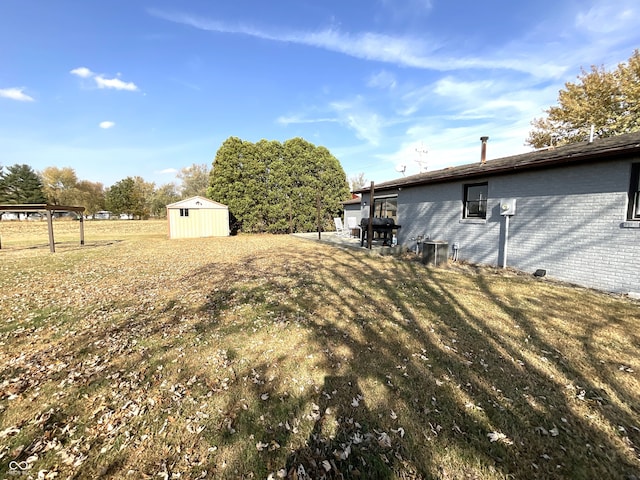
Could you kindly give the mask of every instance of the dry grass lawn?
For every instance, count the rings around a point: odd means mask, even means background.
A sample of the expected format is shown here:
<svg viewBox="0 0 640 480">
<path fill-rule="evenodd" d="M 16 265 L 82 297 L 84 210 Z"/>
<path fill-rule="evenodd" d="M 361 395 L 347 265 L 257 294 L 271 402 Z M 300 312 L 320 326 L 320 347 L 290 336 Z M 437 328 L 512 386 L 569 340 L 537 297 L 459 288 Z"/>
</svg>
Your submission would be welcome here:
<svg viewBox="0 0 640 480">
<path fill-rule="evenodd" d="M 48 253 L 46 223 L 0 222 L 0 479 L 25 472 L 28 478 L 219 478 L 374 479 L 640 478 L 640 304 L 631 300 L 500 270 L 457 265 L 430 269 L 411 258 L 380 257 L 287 236 L 254 236 L 168 241 L 164 222 L 86 222 L 86 247 L 77 246 L 78 222 L 56 222 L 57 254 Z"/>
</svg>

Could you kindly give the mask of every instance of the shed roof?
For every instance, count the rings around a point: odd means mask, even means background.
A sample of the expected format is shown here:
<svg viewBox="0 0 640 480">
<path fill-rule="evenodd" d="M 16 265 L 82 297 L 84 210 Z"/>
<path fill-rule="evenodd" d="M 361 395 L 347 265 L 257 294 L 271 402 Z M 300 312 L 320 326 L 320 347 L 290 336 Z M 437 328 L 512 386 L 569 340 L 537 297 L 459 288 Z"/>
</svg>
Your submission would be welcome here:
<svg viewBox="0 0 640 480">
<path fill-rule="evenodd" d="M 551 148 L 487 161 L 483 164 L 480 162 L 442 169 L 401 178 L 375 185 L 375 191 L 410 186 L 447 182 L 460 179 L 468 179 L 513 173 L 524 170 L 552 168 L 576 164 L 598 161 L 608 158 L 617 158 L 640 153 L 640 132 L 633 133 L 595 140 L 591 142 L 586 141 L 560 147 Z M 359 193 L 370 192 L 370 187 L 364 187 L 354 192 Z"/>
<path fill-rule="evenodd" d="M 203 209 L 227 209 L 227 206 L 201 196 L 195 196 L 190 198 L 186 199 L 167 205 L 167 208 L 180 208 Z"/>
</svg>

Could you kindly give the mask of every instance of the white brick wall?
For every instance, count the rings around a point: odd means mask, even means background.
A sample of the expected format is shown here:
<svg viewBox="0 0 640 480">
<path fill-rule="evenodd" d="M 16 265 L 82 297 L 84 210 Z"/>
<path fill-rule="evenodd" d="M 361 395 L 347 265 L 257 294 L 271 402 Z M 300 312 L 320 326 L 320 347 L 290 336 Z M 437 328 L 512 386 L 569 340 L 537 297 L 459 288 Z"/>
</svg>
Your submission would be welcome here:
<svg viewBox="0 0 640 480">
<path fill-rule="evenodd" d="M 408 247 L 415 246 L 413 239 L 418 235 L 428 235 L 432 239 L 460 243 L 459 258 L 475 263 L 502 265 L 504 242 L 504 219 L 499 212 L 500 198 L 517 198 L 516 215 L 510 218 L 507 265 L 530 273 L 541 267 L 551 277 L 602 290 L 626 293 L 640 292 L 640 228 L 622 228 L 626 218 L 631 160 L 612 161 L 476 179 L 468 182 L 488 181 L 487 221 L 478 225 L 462 222 L 463 181 L 417 187 L 406 187 L 398 192 L 398 221 L 402 226 L 398 235 L 399 243 Z"/>
</svg>

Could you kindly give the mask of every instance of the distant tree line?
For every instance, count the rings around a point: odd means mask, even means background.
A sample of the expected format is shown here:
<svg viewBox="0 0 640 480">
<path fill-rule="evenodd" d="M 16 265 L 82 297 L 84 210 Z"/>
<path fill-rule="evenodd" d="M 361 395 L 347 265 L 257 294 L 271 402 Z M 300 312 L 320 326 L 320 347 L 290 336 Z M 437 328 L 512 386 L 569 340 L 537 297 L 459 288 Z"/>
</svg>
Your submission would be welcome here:
<svg viewBox="0 0 640 480">
<path fill-rule="evenodd" d="M 247 232 L 260 232 L 281 233 L 315 231 L 319 215 L 322 228 L 332 225 L 332 218 L 339 215 L 342 209 L 341 202 L 351 197 L 348 182 L 339 161 L 324 147 L 314 145 L 298 137 L 283 142 L 263 140 L 254 143 L 230 136 L 219 148 L 214 159 L 208 197 L 226 205 L 236 223 L 234 228 Z"/>
<path fill-rule="evenodd" d="M 181 170 L 176 176 L 180 183 L 169 183 L 158 186 L 138 176 L 125 178 L 106 188 L 100 183 L 78 179 L 75 170 L 69 167 L 48 167 L 37 173 L 27 164 L 0 167 L 0 203 L 17 204 L 47 203 L 53 205 L 85 206 L 85 215 L 93 216 L 100 211 L 108 211 L 115 215 L 125 214 L 132 218 L 166 217 L 166 205 L 197 195 L 205 196 L 228 206 L 232 219 L 232 228 L 246 232 L 280 233 L 314 231 L 320 219 L 322 228 L 333 228 L 333 217 L 340 215 L 342 208 L 341 202 L 350 198 L 349 183 L 339 161 L 324 147 L 314 145 L 299 137 L 282 142 L 264 140 L 254 143 L 230 136 L 218 150 L 211 168 L 205 164 L 194 164 Z M 364 174 L 350 180 L 355 185 L 364 182 Z"/>
<path fill-rule="evenodd" d="M 102 183 L 78 179 L 75 170 L 69 167 L 48 167 L 38 173 L 27 164 L 18 164 L 4 168 L 0 164 L 0 203 L 9 204 L 40 204 L 84 206 L 86 215 L 92 216 L 101 211 L 107 210 L 115 215 L 126 214 L 133 218 L 166 217 L 166 205 L 195 195 L 205 195 L 209 184 L 209 169 L 206 164 L 190 166 L 182 169 L 176 177 L 182 181 L 180 187 L 174 183 L 165 184 L 158 187 L 140 177 L 128 177 L 105 189 Z"/>
</svg>

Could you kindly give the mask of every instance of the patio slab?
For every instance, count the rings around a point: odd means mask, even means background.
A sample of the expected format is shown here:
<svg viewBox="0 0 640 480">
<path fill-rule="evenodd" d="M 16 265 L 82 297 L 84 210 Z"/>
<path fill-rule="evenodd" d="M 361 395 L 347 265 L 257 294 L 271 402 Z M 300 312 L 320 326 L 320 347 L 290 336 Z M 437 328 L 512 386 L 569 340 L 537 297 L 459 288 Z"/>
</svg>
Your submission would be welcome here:
<svg viewBox="0 0 640 480">
<path fill-rule="evenodd" d="M 362 247 L 360 245 L 360 238 L 340 235 L 333 232 L 322 232 L 319 239 L 317 231 L 308 233 L 296 233 L 291 235 L 307 240 L 319 242 L 336 246 L 360 250 L 363 251 L 369 251 L 366 244 Z M 374 239 L 370 253 L 382 255 L 400 255 L 406 250 L 400 246 L 383 246 L 382 240 Z"/>
</svg>

